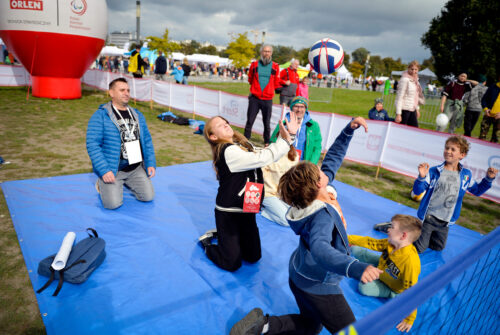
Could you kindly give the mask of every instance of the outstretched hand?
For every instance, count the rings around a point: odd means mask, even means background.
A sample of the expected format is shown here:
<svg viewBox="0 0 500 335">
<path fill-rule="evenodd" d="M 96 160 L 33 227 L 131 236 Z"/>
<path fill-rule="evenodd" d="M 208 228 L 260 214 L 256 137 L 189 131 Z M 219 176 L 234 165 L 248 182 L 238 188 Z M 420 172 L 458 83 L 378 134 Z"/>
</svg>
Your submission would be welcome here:
<svg viewBox="0 0 500 335">
<path fill-rule="evenodd" d="M 418 165 L 418 170 L 420 178 L 423 178 L 428 175 L 427 174 L 429 170 L 430 167 L 428 163 L 422 163 Z"/>
<path fill-rule="evenodd" d="M 358 116 L 351 121 L 350 126 L 353 129 L 357 129 L 361 126 L 365 128 L 365 132 L 368 132 L 368 126 L 365 119 L 362 117 L 360 117 Z"/>
<path fill-rule="evenodd" d="M 296 113 L 292 111 L 290 111 L 290 121 L 288 121 L 285 117 L 285 121 L 288 131 L 291 135 L 295 135 L 297 132 L 299 128 L 299 122 Z"/>
<path fill-rule="evenodd" d="M 498 172 L 498 169 L 492 168 L 494 167 L 489 167 L 487 171 L 487 174 L 488 178 L 492 179 L 495 178 Z"/>
</svg>

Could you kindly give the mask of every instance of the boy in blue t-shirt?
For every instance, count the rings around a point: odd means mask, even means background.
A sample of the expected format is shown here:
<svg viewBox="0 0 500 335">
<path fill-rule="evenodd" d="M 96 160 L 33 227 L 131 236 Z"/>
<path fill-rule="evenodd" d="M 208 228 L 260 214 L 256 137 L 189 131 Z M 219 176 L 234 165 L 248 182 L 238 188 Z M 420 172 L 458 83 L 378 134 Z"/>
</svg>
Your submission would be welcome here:
<svg viewBox="0 0 500 335">
<path fill-rule="evenodd" d="M 467 191 L 479 197 L 490 188 L 498 170 L 489 166 L 485 178 L 478 184 L 473 180 L 471 171 L 463 167 L 460 161 L 468 154 L 469 144 L 465 138 L 459 135 L 449 137 L 446 142 L 443 156 L 445 160 L 441 165 L 430 168 L 428 163 L 421 163 L 418 167 L 419 175 L 413 186 L 413 194 L 417 197 L 425 192 L 421 201 L 417 214 L 418 218 L 424 222 L 420 238 L 414 244 L 420 254 L 428 248 L 439 251 L 444 249 L 448 237 L 449 226 L 455 223 L 459 217 L 461 209 L 463 197 Z M 377 224 L 374 229 L 384 231 L 385 224 Z"/>
</svg>

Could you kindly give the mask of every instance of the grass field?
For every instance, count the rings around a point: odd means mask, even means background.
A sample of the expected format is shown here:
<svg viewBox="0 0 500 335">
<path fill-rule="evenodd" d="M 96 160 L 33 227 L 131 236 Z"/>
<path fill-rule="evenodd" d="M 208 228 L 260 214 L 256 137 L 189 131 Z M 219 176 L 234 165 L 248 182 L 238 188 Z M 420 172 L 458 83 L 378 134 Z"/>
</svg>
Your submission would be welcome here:
<svg viewBox="0 0 500 335">
<path fill-rule="evenodd" d="M 108 98 L 105 93 L 88 89 L 84 90 L 82 99 L 69 101 L 32 98 L 26 101 L 26 88 L 0 88 L 1 111 L 0 116 L 0 156 L 11 163 L 2 165 L 0 169 L 0 181 L 27 179 L 91 172 L 91 165 L 85 149 L 85 133 L 88 120 L 99 104 L 106 102 Z M 44 334 L 45 331 L 10 216 L 2 193 L 0 203 L 0 334 Z M 211 156 L 209 147 L 201 136 L 193 134 L 190 128 L 159 121 L 155 116 L 168 109 L 155 103 L 151 111 L 149 103 L 137 103 L 137 107 L 145 115 L 154 143 L 158 166 L 163 166 L 209 160 Z M 345 162 L 337 175 L 338 180 L 417 209 L 418 204 L 410 200 L 408 196 L 413 180 L 388 171 L 382 171 L 378 179 L 374 179 L 376 168 Z M 467 195 L 464 200 L 463 209 L 458 224 L 483 233 L 488 233 L 500 224 L 500 209 L 497 203 Z M 311 103 L 311 109 L 322 112 L 332 112 L 355 116 L 365 116 L 379 93 L 347 90 L 335 90 L 330 104 Z M 248 84 L 220 83 L 202 83 L 197 85 L 243 95 L 248 95 Z M 258 136 L 255 143 L 262 144 L 262 139 Z M 177 112 L 184 116 L 191 116 Z"/>
</svg>

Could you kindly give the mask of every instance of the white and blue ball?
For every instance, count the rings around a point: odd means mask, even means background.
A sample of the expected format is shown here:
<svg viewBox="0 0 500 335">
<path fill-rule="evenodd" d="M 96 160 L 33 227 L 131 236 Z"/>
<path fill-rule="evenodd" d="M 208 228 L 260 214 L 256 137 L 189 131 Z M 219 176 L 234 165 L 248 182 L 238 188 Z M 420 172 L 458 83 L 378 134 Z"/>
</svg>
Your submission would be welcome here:
<svg viewBox="0 0 500 335">
<path fill-rule="evenodd" d="M 342 46 L 337 41 L 327 38 L 315 42 L 309 51 L 308 58 L 309 62 L 314 71 L 321 74 L 326 75 L 335 72 L 338 68 L 342 66 L 344 58 L 344 52 Z"/>
</svg>

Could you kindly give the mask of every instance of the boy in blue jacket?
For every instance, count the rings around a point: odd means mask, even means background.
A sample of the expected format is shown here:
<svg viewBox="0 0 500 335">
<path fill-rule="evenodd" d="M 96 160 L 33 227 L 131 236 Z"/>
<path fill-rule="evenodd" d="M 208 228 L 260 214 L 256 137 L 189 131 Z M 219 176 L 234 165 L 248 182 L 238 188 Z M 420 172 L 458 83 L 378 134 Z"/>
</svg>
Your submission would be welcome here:
<svg viewBox="0 0 500 335">
<path fill-rule="evenodd" d="M 428 248 L 438 251 L 443 250 L 446 244 L 449 226 L 455 223 L 459 217 L 463 198 L 467 191 L 477 196 L 481 196 L 490 188 L 498 170 L 489 166 L 485 178 L 478 184 L 473 180 L 471 171 L 463 167 L 460 161 L 468 154 L 469 144 L 463 136 L 451 136 L 446 141 L 443 156 L 445 160 L 441 165 L 430 168 L 428 163 L 421 163 L 418 167 L 419 175 L 414 183 L 412 192 L 417 197 L 425 192 L 416 215 L 424 222 L 420 238 L 414 244 L 420 254 Z M 375 229 L 383 231 L 382 225 L 376 225 Z"/>
<path fill-rule="evenodd" d="M 290 226 L 300 239 L 297 249 L 292 253 L 289 264 L 289 285 L 298 305 L 300 313 L 280 316 L 264 316 L 261 308 L 255 308 L 244 318 L 235 324 L 231 330 L 230 335 L 255 334 L 279 334 L 284 333 L 313 334 L 319 333 L 323 325 L 333 334 L 356 320 L 344 296 L 339 284 L 344 276 L 358 279 L 365 283 L 378 279 L 382 271 L 369 264 L 363 263 L 352 257 L 346 232 L 339 211 L 326 202 L 330 199 L 327 189 L 329 178 L 315 165 L 304 160 L 289 170 L 281 177 L 278 187 L 278 192 L 284 201 L 291 206 L 286 216 Z"/>
</svg>

